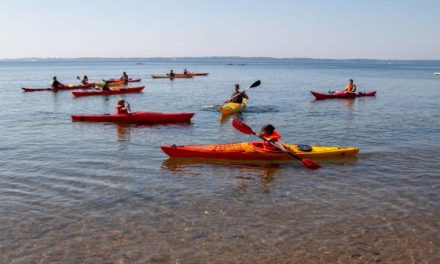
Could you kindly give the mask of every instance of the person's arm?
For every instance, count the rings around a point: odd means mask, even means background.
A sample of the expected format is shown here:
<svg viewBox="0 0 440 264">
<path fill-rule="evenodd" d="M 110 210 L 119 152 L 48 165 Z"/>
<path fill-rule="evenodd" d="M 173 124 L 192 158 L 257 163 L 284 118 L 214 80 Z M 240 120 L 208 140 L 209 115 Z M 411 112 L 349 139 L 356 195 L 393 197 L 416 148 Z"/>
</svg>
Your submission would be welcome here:
<svg viewBox="0 0 440 264">
<path fill-rule="evenodd" d="M 242 91 L 241 94 L 243 98 L 249 99 L 249 98 L 245 91 Z"/>
</svg>

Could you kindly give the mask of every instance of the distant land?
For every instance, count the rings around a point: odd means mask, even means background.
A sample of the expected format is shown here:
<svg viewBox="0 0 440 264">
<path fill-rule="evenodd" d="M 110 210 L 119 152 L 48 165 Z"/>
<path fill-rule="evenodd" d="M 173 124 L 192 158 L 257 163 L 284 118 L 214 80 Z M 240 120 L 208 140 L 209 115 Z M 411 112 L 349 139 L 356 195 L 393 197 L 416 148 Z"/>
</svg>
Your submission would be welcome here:
<svg viewBox="0 0 440 264">
<path fill-rule="evenodd" d="M 110 58 L 102 57 L 89 57 L 67 58 L 42 58 L 38 57 L 24 58 L 4 59 L 0 59 L 0 61 L 20 61 L 24 62 L 41 61 L 122 61 L 145 62 L 153 62 L 158 61 L 163 62 L 170 61 L 168 62 L 183 61 L 196 61 L 200 62 L 207 61 L 218 61 L 236 63 L 248 63 L 268 61 L 291 62 L 332 62 L 373 63 L 379 63 L 379 64 L 392 62 L 399 62 L 403 63 L 408 62 L 440 62 L 440 60 L 428 60 L 424 59 L 416 60 L 408 60 L 386 59 L 382 60 L 378 59 L 349 59 L 307 58 L 287 58 L 265 57 L 245 57 L 233 56 L 227 57 L 214 56 L 212 57 L 114 57 Z"/>
</svg>

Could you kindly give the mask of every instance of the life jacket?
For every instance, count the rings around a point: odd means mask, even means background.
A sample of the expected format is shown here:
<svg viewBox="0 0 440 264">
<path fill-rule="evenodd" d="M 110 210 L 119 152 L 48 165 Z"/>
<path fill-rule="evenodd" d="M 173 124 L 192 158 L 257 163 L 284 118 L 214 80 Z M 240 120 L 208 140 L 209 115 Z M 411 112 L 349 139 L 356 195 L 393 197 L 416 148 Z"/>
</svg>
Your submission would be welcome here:
<svg viewBox="0 0 440 264">
<path fill-rule="evenodd" d="M 263 142 L 263 146 L 265 150 L 269 150 L 272 151 L 277 150 L 277 148 L 273 146 L 267 141 L 271 141 L 276 142 L 281 138 L 281 136 L 277 131 L 273 131 L 272 135 L 265 137 L 266 140 L 269 140 Z"/>
<path fill-rule="evenodd" d="M 345 90 L 348 92 L 355 92 L 356 89 L 355 88 L 356 86 L 354 84 L 350 85 L 350 84 L 346 86 Z"/>
</svg>

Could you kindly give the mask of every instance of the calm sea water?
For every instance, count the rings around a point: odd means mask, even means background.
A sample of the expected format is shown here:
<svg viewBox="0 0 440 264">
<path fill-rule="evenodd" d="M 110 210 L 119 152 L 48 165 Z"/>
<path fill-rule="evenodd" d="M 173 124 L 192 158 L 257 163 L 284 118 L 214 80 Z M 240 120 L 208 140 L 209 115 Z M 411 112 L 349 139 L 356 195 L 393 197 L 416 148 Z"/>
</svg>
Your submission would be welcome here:
<svg viewBox="0 0 440 264">
<path fill-rule="evenodd" d="M 440 70 L 440 62 L 290 61 L 254 60 L 243 66 L 226 66 L 227 60 L 152 61 L 142 59 L 143 64 L 121 60 L 103 61 L 40 61 L 32 62 L 0 61 L 0 263 L 321 263 L 439 263 L 440 232 L 440 78 L 432 74 Z M 251 98 L 242 118 L 256 129 L 267 123 L 275 125 L 287 142 L 326 145 L 359 146 L 362 152 L 356 160 L 322 161 L 322 170 L 310 171 L 295 162 L 285 164 L 271 164 L 168 159 L 159 149 L 162 144 L 193 144 L 247 141 L 254 139 L 233 130 L 228 119 L 221 121 L 215 107 L 231 94 L 233 83 L 239 83 L 244 88 L 260 78 L 262 86 L 247 92 Z M 144 93 L 121 96 L 80 98 L 74 99 L 69 92 L 21 93 L 20 86 L 47 86 L 53 74 L 66 83 L 76 83 L 76 76 L 86 74 L 93 80 L 119 76 L 124 69 L 130 76 L 143 78 Z M 191 125 L 144 126 L 84 123 L 72 123 L 69 116 L 74 113 L 110 113 L 119 98 L 129 100 L 133 110 L 174 112 L 187 111 L 196 113 Z M 309 90 L 327 91 L 342 87 L 352 77 L 360 90 L 378 89 L 377 97 L 352 100 L 331 100 L 314 102 Z M 185 66 L 194 71 L 209 72 L 210 76 L 184 80 L 151 80 L 149 76 L 173 69 L 180 72 Z"/>
</svg>

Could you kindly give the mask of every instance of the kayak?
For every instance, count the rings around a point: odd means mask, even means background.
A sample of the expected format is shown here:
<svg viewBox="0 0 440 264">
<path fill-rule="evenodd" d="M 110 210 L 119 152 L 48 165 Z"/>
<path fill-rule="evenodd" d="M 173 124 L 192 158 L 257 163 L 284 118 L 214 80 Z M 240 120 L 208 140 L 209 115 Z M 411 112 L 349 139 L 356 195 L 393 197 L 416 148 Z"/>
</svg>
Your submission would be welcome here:
<svg viewBox="0 0 440 264">
<path fill-rule="evenodd" d="M 169 123 L 189 123 L 191 119 L 194 115 L 194 113 L 172 113 L 150 112 L 134 112 L 127 114 L 105 114 L 83 115 L 71 115 L 72 121 L 97 122 L 106 122 L 129 123 L 142 123 L 146 124 Z"/>
<path fill-rule="evenodd" d="M 264 150 L 262 142 L 242 142 L 240 143 L 217 144 L 205 145 L 191 145 L 185 146 L 167 145 L 161 146 L 162 151 L 170 157 L 184 157 L 217 159 L 236 160 L 289 160 L 293 158 L 290 155 L 281 151 L 276 151 Z M 313 159 L 328 158 L 355 157 L 359 153 L 359 148 L 353 147 L 321 146 L 307 146 L 301 145 L 285 144 L 285 146 L 291 149 L 297 155 L 302 158 L 309 158 Z"/>
<path fill-rule="evenodd" d="M 141 93 L 144 88 L 144 86 L 140 86 L 138 87 L 116 88 L 106 91 L 84 91 L 72 92 L 72 94 L 76 97 L 85 96 L 104 95 L 114 95 L 118 94 L 135 93 Z"/>
<path fill-rule="evenodd" d="M 141 81 L 141 78 L 135 79 L 129 78 L 128 81 L 128 83 L 139 82 Z M 119 79 L 108 79 L 110 80 L 106 80 L 111 83 L 123 81 Z"/>
<path fill-rule="evenodd" d="M 89 89 L 95 86 L 95 83 L 89 83 L 89 84 L 82 85 L 84 84 L 74 85 L 68 85 L 59 87 L 57 90 L 55 90 L 51 88 L 22 88 L 23 91 L 26 92 L 46 91 L 62 91 L 66 90 L 85 89 Z"/>
<path fill-rule="evenodd" d="M 119 86 L 124 85 L 124 81 L 119 80 L 117 81 L 112 81 L 108 83 L 109 87 L 115 87 Z M 101 83 L 97 83 L 96 82 L 95 87 L 101 87 L 105 84 Z"/>
<path fill-rule="evenodd" d="M 193 78 L 193 76 L 191 75 L 176 75 L 173 77 L 172 77 L 168 75 L 151 75 L 153 79 L 167 79 L 184 78 Z"/>
<path fill-rule="evenodd" d="M 434 72 L 434 75 L 440 75 L 440 72 Z"/>
<path fill-rule="evenodd" d="M 364 92 L 360 92 L 350 93 L 345 91 L 341 92 L 331 93 L 324 94 L 312 91 L 311 92 L 313 96 L 314 96 L 316 100 L 331 99 L 350 99 L 358 97 L 370 96 L 374 96 L 376 95 L 376 91 L 374 90 L 372 91 Z"/>
<path fill-rule="evenodd" d="M 231 102 L 223 104 L 220 108 L 221 114 L 225 116 L 226 115 L 230 115 L 235 114 L 242 111 L 246 106 L 248 100 L 245 98 L 243 98 L 243 100 L 241 104 L 237 103 L 233 103 Z"/>
<path fill-rule="evenodd" d="M 177 73 L 176 76 L 206 76 L 210 73 L 198 73 L 188 72 L 187 74 L 181 73 Z"/>
</svg>

